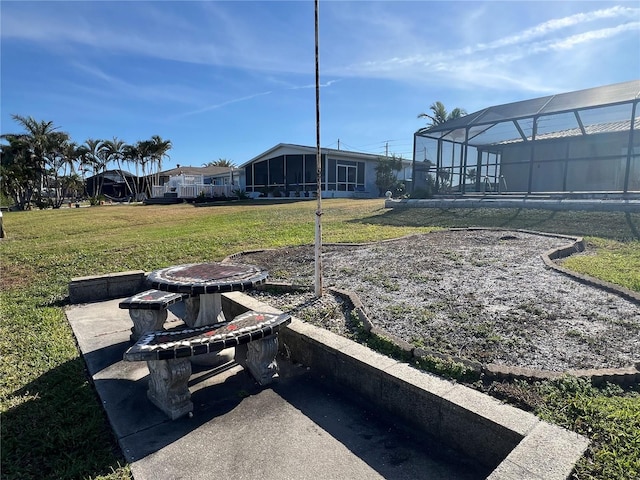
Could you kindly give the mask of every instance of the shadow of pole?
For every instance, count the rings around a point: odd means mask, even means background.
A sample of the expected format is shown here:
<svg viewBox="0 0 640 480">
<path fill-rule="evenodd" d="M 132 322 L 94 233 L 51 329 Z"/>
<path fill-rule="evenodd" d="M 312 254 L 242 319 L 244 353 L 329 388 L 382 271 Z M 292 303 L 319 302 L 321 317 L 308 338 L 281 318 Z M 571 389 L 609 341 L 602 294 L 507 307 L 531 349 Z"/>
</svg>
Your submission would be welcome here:
<svg viewBox="0 0 640 480">
<path fill-rule="evenodd" d="M 629 212 L 625 212 L 625 218 L 628 225 L 635 239 L 640 240 L 640 231 L 639 231 L 637 226 L 634 224 L 633 219 L 630 213 Z"/>
<path fill-rule="evenodd" d="M 513 215 L 509 217 L 501 224 L 500 225 L 501 227 L 505 227 L 509 225 L 513 222 L 519 217 L 522 212 L 522 208 L 518 208 Z"/>
</svg>

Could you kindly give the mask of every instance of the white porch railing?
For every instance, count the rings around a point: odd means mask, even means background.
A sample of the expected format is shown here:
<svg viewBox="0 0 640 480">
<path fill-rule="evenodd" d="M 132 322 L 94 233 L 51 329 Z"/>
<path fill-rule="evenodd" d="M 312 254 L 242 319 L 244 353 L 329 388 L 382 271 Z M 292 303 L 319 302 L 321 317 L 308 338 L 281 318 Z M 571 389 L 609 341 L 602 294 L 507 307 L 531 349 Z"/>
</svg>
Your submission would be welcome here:
<svg viewBox="0 0 640 480">
<path fill-rule="evenodd" d="M 196 198 L 201 195 L 207 197 L 228 197 L 233 196 L 233 191 L 239 187 L 232 185 L 191 184 L 172 186 L 168 184 L 163 186 L 153 186 L 152 193 L 153 197 L 162 197 L 167 193 L 176 193 L 178 198 L 187 198 L 189 199 Z"/>
<path fill-rule="evenodd" d="M 169 190 L 169 186 L 158 186 L 154 185 L 153 187 L 152 185 L 152 197 L 155 198 L 159 197 L 163 197 L 165 193 Z"/>
<path fill-rule="evenodd" d="M 167 194 L 174 194 L 179 198 L 194 199 L 200 196 L 209 197 L 228 197 L 233 196 L 233 190 L 237 189 L 237 186 L 227 184 L 223 185 L 210 184 L 206 184 L 203 175 L 192 175 L 180 174 L 169 178 L 168 182 L 161 186 L 153 186 L 151 195 L 155 198 L 163 197 Z"/>
</svg>

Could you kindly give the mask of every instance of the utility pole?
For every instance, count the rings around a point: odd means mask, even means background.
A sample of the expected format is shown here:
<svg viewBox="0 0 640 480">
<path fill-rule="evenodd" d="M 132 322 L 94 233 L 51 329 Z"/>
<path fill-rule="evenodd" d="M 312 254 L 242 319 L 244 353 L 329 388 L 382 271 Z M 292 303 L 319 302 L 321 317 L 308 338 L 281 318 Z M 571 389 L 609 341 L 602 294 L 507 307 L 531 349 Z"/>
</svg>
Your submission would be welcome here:
<svg viewBox="0 0 640 480">
<path fill-rule="evenodd" d="M 323 295 L 322 276 L 322 264 L 321 260 L 322 240 L 321 219 L 322 213 L 321 190 L 321 170 L 322 162 L 320 142 L 320 87 L 319 64 L 319 0 L 315 0 L 315 69 L 316 91 L 316 139 L 317 143 L 316 162 L 317 203 L 315 223 L 315 296 L 319 298 Z"/>
</svg>

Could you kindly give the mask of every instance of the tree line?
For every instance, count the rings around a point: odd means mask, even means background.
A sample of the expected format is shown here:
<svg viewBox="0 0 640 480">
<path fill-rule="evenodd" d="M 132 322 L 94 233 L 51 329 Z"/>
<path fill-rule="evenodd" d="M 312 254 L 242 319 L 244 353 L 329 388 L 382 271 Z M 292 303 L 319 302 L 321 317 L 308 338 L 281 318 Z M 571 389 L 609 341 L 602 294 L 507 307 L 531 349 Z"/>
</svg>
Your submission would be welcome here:
<svg viewBox="0 0 640 480">
<path fill-rule="evenodd" d="M 110 140 L 88 138 L 82 145 L 73 141 L 68 133 L 61 131 L 50 121 L 39 121 L 29 116 L 12 115 L 13 119 L 24 128 L 23 133 L 0 134 L 0 173 L 2 194 L 13 202 L 17 208 L 23 210 L 35 205 L 41 208 L 51 207 L 58 208 L 69 198 L 87 198 L 86 174 L 90 174 L 97 183 L 92 185 L 93 201 L 101 195 L 105 175 L 96 178 L 114 166 L 121 171 L 125 165 L 134 167 L 136 180 L 122 176 L 128 190 L 137 198 L 151 196 L 152 178 L 162 170 L 162 162 L 173 145 L 156 134 L 149 139 L 128 144 L 116 137 Z"/>
</svg>

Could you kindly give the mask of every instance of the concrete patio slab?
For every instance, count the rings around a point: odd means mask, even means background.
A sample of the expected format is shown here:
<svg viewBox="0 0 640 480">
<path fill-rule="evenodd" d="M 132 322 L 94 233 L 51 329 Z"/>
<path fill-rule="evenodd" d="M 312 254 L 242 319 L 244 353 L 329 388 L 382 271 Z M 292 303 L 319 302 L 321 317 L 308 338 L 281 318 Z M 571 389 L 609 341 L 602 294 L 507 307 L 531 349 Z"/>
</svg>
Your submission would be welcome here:
<svg viewBox="0 0 640 480">
<path fill-rule="evenodd" d="M 122 362 L 122 355 L 128 347 L 131 322 L 126 311 L 118 308 L 119 299 L 73 306 L 66 312 L 115 435 L 136 480 L 185 478 L 203 479 L 211 477 L 245 479 L 307 479 L 311 478 L 334 479 L 416 478 L 483 479 L 489 471 L 485 467 L 453 450 L 442 446 L 419 432 L 410 432 L 402 423 L 358 402 L 350 392 L 336 390 L 331 382 L 318 381 L 305 366 L 280 358 L 281 375 L 270 388 L 260 387 L 241 367 L 231 362 L 212 369 L 195 366 L 189 385 L 194 405 L 193 417 L 171 421 L 146 398 L 148 368 L 144 362 Z M 175 324 L 178 320 L 171 312 L 168 321 Z"/>
<path fill-rule="evenodd" d="M 122 355 L 128 347 L 131 324 L 127 311 L 118 308 L 119 299 L 68 307 L 66 313 L 115 434 L 136 479 L 189 478 L 232 478 L 298 479 L 419 478 L 566 479 L 589 443 L 584 437 L 552 425 L 476 391 L 420 371 L 339 336 L 296 320 L 280 332 L 281 375 L 271 387 L 260 387 L 241 367 L 230 361 L 212 370 L 195 366 L 189 385 L 194 405 L 193 416 L 171 421 L 146 398 L 147 370 L 145 362 L 122 362 Z M 234 293 L 225 295 L 222 304 L 231 317 L 249 309 L 277 311 L 245 295 Z M 169 312 L 168 325 L 179 323 L 180 305 Z"/>
</svg>

